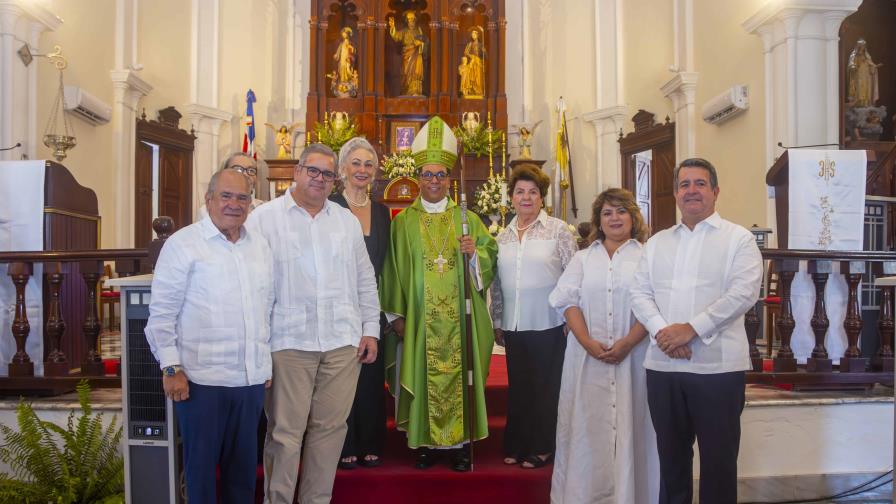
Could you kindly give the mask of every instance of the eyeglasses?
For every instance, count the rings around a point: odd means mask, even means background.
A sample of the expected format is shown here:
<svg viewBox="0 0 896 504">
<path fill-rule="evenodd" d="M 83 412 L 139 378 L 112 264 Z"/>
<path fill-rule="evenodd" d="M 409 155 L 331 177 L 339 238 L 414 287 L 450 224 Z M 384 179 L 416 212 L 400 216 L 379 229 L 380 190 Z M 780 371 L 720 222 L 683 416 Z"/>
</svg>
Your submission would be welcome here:
<svg viewBox="0 0 896 504">
<path fill-rule="evenodd" d="M 313 166 L 305 165 L 298 165 L 305 168 L 307 173 L 309 177 L 313 179 L 318 177 L 322 175 L 324 180 L 330 182 L 334 181 L 337 177 L 337 173 L 333 171 L 327 170 L 323 170 L 319 168 Z"/>
<path fill-rule="evenodd" d="M 253 176 L 257 175 L 257 168 L 253 167 L 245 167 L 238 165 L 232 165 L 230 168 L 247 175 Z"/>
<path fill-rule="evenodd" d="M 434 178 L 437 178 L 438 181 L 442 181 L 449 177 L 448 173 L 444 171 L 441 171 L 436 173 L 428 172 L 424 172 L 420 174 L 421 178 L 427 181 L 429 181 Z"/>
</svg>

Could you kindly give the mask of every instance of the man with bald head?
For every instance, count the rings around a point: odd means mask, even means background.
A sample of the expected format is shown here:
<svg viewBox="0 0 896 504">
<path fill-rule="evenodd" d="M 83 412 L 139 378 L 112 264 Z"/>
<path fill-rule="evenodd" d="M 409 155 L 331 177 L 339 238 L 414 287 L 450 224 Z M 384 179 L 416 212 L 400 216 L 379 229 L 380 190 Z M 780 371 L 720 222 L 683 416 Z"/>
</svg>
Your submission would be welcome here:
<svg viewBox="0 0 896 504">
<path fill-rule="evenodd" d="M 203 219 L 176 232 L 165 243 L 155 268 L 149 318 L 145 332 L 150 347 L 160 365 L 164 392 L 173 402 L 183 443 L 184 463 L 188 500 L 197 503 L 223 502 L 228 503 L 251 502 L 254 497 L 257 450 L 257 428 L 263 405 L 265 387 L 270 384 L 272 372 L 269 321 L 274 299 L 272 255 L 266 240 L 248 231 L 244 225 L 252 202 L 249 178 L 241 171 L 225 167 L 211 177 L 205 199 L 208 214 Z M 216 465 L 221 467 L 221 493 L 216 498 Z"/>
</svg>

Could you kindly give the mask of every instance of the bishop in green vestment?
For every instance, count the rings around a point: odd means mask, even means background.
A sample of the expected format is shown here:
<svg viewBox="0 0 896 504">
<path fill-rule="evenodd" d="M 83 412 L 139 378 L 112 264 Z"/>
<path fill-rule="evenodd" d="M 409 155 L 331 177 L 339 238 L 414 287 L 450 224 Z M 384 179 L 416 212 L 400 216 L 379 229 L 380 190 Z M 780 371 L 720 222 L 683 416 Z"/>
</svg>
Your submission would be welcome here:
<svg viewBox="0 0 896 504">
<path fill-rule="evenodd" d="M 391 366 L 390 390 L 398 397 L 397 427 L 407 433 L 409 446 L 413 448 L 458 447 L 472 438 L 464 426 L 466 395 L 462 369 L 466 362 L 463 284 L 463 251 L 473 253 L 470 269 L 471 277 L 475 416 L 474 441 L 488 436 L 484 390 L 494 341 L 494 334 L 486 303 L 486 292 L 495 274 L 497 245 L 479 218 L 472 212 L 468 212 L 469 236 L 462 239 L 461 209 L 447 197 L 450 170 L 456 160 L 456 141 L 450 129 L 440 118 L 434 116 L 416 136 L 412 149 L 419 170 L 420 197 L 410 206 L 395 217 L 392 224 L 390 246 L 382 277 L 381 304 L 383 311 L 391 316 L 396 333 L 403 333 L 398 383 L 395 383 L 396 343 L 387 341 L 387 367 Z M 455 470 L 467 469 L 455 462 Z"/>
</svg>

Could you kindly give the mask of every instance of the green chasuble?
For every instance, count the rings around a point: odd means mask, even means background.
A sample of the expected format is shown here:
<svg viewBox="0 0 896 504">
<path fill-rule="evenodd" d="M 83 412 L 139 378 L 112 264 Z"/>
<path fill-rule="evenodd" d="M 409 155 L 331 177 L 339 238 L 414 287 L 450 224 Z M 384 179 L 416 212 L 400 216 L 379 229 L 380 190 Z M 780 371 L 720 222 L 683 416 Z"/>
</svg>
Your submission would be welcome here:
<svg viewBox="0 0 896 504">
<path fill-rule="evenodd" d="M 406 322 L 404 339 L 400 355 L 400 383 L 394 383 L 397 342 L 394 333 L 388 336 L 386 342 L 387 377 L 392 393 L 398 397 L 397 428 L 407 432 L 410 448 L 452 446 L 468 441 L 470 437 L 464 426 L 465 396 L 462 364 L 466 362 L 462 258 L 458 240 L 462 233 L 460 208 L 449 199 L 445 213 L 427 214 L 419 199 L 394 218 L 391 228 L 391 243 L 382 276 L 381 307 L 383 311 L 403 316 Z M 475 441 L 488 436 L 487 416 L 484 392 L 494 340 L 494 334 L 486 303 L 486 291 L 494 276 L 496 268 L 497 244 L 474 212 L 468 212 L 470 234 L 476 244 L 482 288 L 477 292 L 475 279 L 471 278 L 474 353 L 473 357 L 475 396 Z"/>
</svg>

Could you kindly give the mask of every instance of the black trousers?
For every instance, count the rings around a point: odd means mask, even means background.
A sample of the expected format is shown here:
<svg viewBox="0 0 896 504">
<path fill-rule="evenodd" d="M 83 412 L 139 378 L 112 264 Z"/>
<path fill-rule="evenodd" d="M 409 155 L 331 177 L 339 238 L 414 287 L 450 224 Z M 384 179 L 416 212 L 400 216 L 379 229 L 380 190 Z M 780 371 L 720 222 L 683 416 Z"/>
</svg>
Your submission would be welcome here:
<svg viewBox="0 0 896 504">
<path fill-rule="evenodd" d="M 356 392 L 347 422 L 347 430 L 341 458 L 352 456 L 362 458 L 366 455 L 382 455 L 383 446 L 386 434 L 386 409 L 385 376 L 382 333 L 378 345 L 377 359 L 372 363 L 362 365 L 358 380 Z"/>
<path fill-rule="evenodd" d="M 562 326 L 540 331 L 504 331 L 509 388 L 507 419 L 504 440 L 504 455 L 515 457 L 552 453 L 555 449 L 558 402 L 566 342 Z"/>
<path fill-rule="evenodd" d="M 701 374 L 647 370 L 648 403 L 657 438 L 661 477 L 659 503 L 664 504 L 691 504 L 693 496 L 693 444 L 696 437 L 700 456 L 699 500 L 706 503 L 733 504 L 737 502 L 737 462 L 741 431 L 740 418 L 745 402 L 745 372 Z"/>
</svg>

